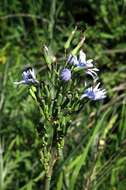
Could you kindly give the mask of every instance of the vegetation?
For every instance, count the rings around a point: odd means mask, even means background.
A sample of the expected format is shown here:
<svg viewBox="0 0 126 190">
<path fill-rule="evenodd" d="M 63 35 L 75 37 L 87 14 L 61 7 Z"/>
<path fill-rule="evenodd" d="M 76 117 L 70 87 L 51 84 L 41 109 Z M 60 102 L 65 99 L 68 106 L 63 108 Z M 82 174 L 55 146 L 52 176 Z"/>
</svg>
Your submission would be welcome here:
<svg viewBox="0 0 126 190">
<path fill-rule="evenodd" d="M 69 128 L 64 147 L 63 156 L 55 165 L 52 176 L 50 189 L 61 190 L 76 190 L 80 189 L 89 190 L 125 190 L 126 184 L 126 147 L 126 100 L 125 96 L 126 92 L 125 72 L 126 70 L 125 59 L 126 43 L 125 45 L 126 33 L 126 2 L 123 0 L 118 1 L 116 0 L 77 0 L 65 1 L 55 0 L 36 0 L 29 0 L 25 1 L 13 0 L 4 0 L 0 2 L 0 87 L 0 182 L 0 190 L 35 190 L 44 189 L 44 183 L 45 175 L 44 168 L 41 163 L 38 149 L 39 143 L 36 133 L 36 129 L 41 122 L 39 110 L 25 86 L 16 88 L 14 82 L 21 79 L 21 72 L 24 67 L 29 64 L 34 67 L 37 73 L 38 81 L 43 77 L 47 80 L 46 76 L 47 66 L 44 57 L 44 45 L 48 47 L 51 53 L 58 62 L 65 60 L 64 53 L 64 46 L 72 31 L 76 28 L 76 32 L 69 48 L 67 51 L 71 51 L 83 37 L 83 31 L 86 38 L 82 48 L 86 53 L 88 58 L 94 58 L 100 71 L 100 79 L 107 92 L 107 98 L 101 102 L 89 102 L 85 107 L 84 111 L 73 121 L 73 125 Z"/>
</svg>

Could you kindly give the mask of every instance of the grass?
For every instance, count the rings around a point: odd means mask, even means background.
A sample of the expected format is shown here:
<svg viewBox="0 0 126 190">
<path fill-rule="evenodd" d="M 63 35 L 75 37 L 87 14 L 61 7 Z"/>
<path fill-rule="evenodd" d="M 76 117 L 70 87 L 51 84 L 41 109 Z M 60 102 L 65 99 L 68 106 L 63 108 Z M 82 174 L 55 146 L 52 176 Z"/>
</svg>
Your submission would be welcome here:
<svg viewBox="0 0 126 190">
<path fill-rule="evenodd" d="M 35 67 L 39 78 L 43 75 L 46 70 L 42 56 L 43 54 L 43 45 L 45 44 L 51 48 L 53 54 L 58 58 L 64 59 L 63 52 L 64 45 L 72 30 L 77 26 L 74 41 L 72 39 L 71 50 L 82 37 L 82 29 L 85 29 L 85 33 L 86 39 L 83 48 L 87 53 L 88 58 L 94 57 L 100 69 L 100 75 L 103 83 L 107 91 L 107 98 L 104 103 L 92 103 L 86 107 L 85 112 L 78 117 L 69 131 L 64 151 L 64 156 L 60 162 L 55 166 L 51 185 L 51 189 L 62 190 L 76 190 L 80 189 L 89 190 L 109 189 L 120 190 L 125 190 L 126 182 L 125 183 L 126 172 L 125 159 L 126 153 L 125 147 L 126 129 L 126 103 L 125 96 L 126 92 L 125 73 L 126 69 L 125 62 L 125 55 L 126 47 L 125 43 L 126 27 L 126 15 L 125 17 L 126 4 L 124 0 L 119 1 L 113 0 L 101 0 L 100 3 L 95 0 L 84 1 L 80 0 L 78 3 L 74 0 L 72 4 L 64 0 L 63 2 L 57 1 L 49 1 L 45 3 L 41 0 L 37 1 L 30 1 L 22 2 L 17 0 L 11 2 L 4 0 L 0 2 L 0 82 L 0 133 L 1 143 L 0 162 L 0 190 L 33 190 L 42 189 L 43 185 L 41 181 L 44 177 L 44 173 L 39 159 L 39 155 L 37 151 L 38 143 L 36 139 L 35 128 L 39 122 L 39 112 L 32 100 L 24 88 L 17 90 L 12 83 L 16 81 L 22 68 L 29 63 Z"/>
</svg>

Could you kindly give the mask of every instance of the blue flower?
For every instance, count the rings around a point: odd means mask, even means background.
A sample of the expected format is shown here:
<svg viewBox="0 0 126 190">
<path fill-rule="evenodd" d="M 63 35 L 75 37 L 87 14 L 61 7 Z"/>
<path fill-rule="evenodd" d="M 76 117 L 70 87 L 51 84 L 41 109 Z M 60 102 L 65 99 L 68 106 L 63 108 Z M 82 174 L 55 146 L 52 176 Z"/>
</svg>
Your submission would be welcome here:
<svg viewBox="0 0 126 190">
<path fill-rule="evenodd" d="M 71 78 L 71 70 L 70 70 L 66 68 L 65 68 L 61 70 L 60 76 L 61 80 L 66 81 L 66 82 L 70 80 Z"/>
<path fill-rule="evenodd" d="M 70 64 L 71 64 L 77 67 L 77 68 L 84 69 L 85 69 L 85 73 L 91 76 L 92 76 L 92 78 L 96 80 L 98 77 L 96 72 L 100 70 L 96 68 L 93 64 L 93 59 L 86 60 L 86 54 L 81 50 L 79 54 L 79 58 L 77 58 L 77 56 L 71 54 L 68 58 L 67 62 Z"/>
<path fill-rule="evenodd" d="M 18 82 L 14 82 L 14 84 L 18 85 L 23 84 L 28 84 L 26 85 L 32 84 L 39 83 L 36 79 L 35 72 L 33 68 L 32 67 L 29 67 L 25 68 L 22 74 L 22 78 L 24 79 Z"/>
<path fill-rule="evenodd" d="M 77 66 L 78 65 L 78 61 L 77 56 L 70 54 L 67 60 L 67 64 L 68 62 L 69 64 Z"/>
<path fill-rule="evenodd" d="M 100 70 L 95 67 L 94 66 L 92 62 L 93 62 L 93 59 L 86 60 L 86 55 L 81 49 L 79 56 L 79 62 L 77 66 L 80 68 L 85 68 L 86 70 L 86 74 L 90 74 L 88 75 L 92 76 L 92 78 L 96 80 L 97 77 L 98 79 L 97 73 L 96 72 Z"/>
<path fill-rule="evenodd" d="M 86 60 L 86 54 L 81 50 L 79 54 L 79 59 L 78 63 L 79 61 L 78 66 L 85 68 L 90 68 L 94 67 L 93 62 L 92 64 L 93 60 L 93 59 Z"/>
<path fill-rule="evenodd" d="M 82 95 L 80 99 L 82 99 L 86 97 L 87 97 L 92 100 L 100 100 L 105 98 L 106 96 L 106 90 L 104 89 L 98 88 L 100 84 L 99 82 L 93 89 L 93 87 L 89 87 L 89 88 L 85 90 L 84 94 Z"/>
</svg>

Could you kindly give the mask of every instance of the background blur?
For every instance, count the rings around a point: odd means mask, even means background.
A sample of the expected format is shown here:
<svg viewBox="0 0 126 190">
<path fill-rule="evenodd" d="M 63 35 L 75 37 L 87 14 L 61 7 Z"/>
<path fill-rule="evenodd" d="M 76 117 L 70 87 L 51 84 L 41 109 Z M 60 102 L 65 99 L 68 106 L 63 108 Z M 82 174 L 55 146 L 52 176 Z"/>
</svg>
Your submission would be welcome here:
<svg viewBox="0 0 126 190">
<path fill-rule="evenodd" d="M 51 189 L 62 190 L 80 189 L 89 190 L 125 190 L 126 188 L 126 129 L 126 38 L 126 1 L 124 0 L 65 0 L 26 0 L 10 0 L 0 0 L 0 190 L 37 190 L 42 189 L 43 167 L 42 169 L 37 148 L 37 141 L 35 137 L 35 128 L 39 122 L 39 115 L 38 110 L 25 87 L 16 89 L 13 82 L 21 79 L 21 71 L 26 64 L 30 64 L 34 66 L 37 72 L 39 78 L 44 75 L 46 67 L 42 57 L 44 44 L 52 48 L 54 54 L 57 58 L 64 59 L 64 44 L 74 28 L 78 25 L 78 29 L 75 35 L 75 39 L 72 43 L 72 48 L 78 43 L 82 36 L 82 31 L 85 31 L 86 39 L 83 49 L 87 54 L 87 58 L 94 58 L 100 71 L 99 73 L 102 84 L 107 90 L 107 97 L 105 101 L 101 103 L 98 102 L 87 105 L 84 113 L 75 121 L 75 125 L 69 131 L 64 151 L 64 159 L 56 165 L 53 176 Z M 94 143 L 90 143 L 92 137 Z M 79 170 L 79 176 L 76 175 Z"/>
</svg>

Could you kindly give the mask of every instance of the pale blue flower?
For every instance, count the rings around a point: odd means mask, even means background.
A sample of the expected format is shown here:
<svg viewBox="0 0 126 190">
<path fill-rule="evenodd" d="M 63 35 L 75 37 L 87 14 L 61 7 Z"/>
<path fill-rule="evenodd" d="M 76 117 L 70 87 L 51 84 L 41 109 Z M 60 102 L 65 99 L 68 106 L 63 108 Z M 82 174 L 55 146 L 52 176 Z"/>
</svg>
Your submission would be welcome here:
<svg viewBox="0 0 126 190">
<path fill-rule="evenodd" d="M 82 95 L 80 99 L 82 99 L 86 97 L 87 97 L 92 100 L 100 100 L 105 98 L 106 96 L 106 90 L 104 89 L 98 88 L 100 84 L 99 82 L 95 87 L 89 87 L 89 88 L 85 90 L 84 94 Z"/>
<path fill-rule="evenodd" d="M 93 62 L 93 59 L 86 60 L 86 54 L 81 50 L 79 54 L 79 58 L 78 63 L 79 61 L 78 66 L 86 68 L 93 68 L 94 66 L 92 62 Z"/>
<path fill-rule="evenodd" d="M 98 77 L 96 72 L 100 70 L 96 68 L 93 63 L 93 59 L 86 60 L 86 54 L 81 50 L 79 54 L 79 58 L 77 58 L 77 56 L 71 54 L 68 58 L 67 62 L 70 64 L 71 64 L 77 67 L 77 68 L 84 69 L 85 69 L 85 73 L 91 76 L 92 76 L 92 77 L 95 81 Z"/>
<path fill-rule="evenodd" d="M 69 63 L 69 64 L 77 66 L 78 65 L 78 61 L 77 56 L 70 54 L 68 58 L 67 63 Z"/>
<path fill-rule="evenodd" d="M 66 81 L 66 82 L 70 80 L 71 78 L 71 70 L 66 68 L 65 68 L 61 70 L 60 76 L 61 80 Z"/>
<path fill-rule="evenodd" d="M 88 75 L 92 76 L 93 79 L 99 78 L 98 77 L 96 72 L 100 70 L 98 69 L 95 67 L 94 67 L 93 63 L 93 59 L 86 60 L 86 55 L 81 49 L 79 56 L 78 64 L 77 67 L 82 68 L 83 68 L 87 71 L 85 71 Z"/>
<path fill-rule="evenodd" d="M 38 81 L 36 79 L 35 72 L 33 68 L 31 67 L 29 67 L 25 69 L 24 70 L 22 74 L 22 78 L 24 79 L 18 82 L 14 82 L 14 84 L 18 85 L 23 84 L 28 84 L 26 85 L 38 83 Z"/>
</svg>

